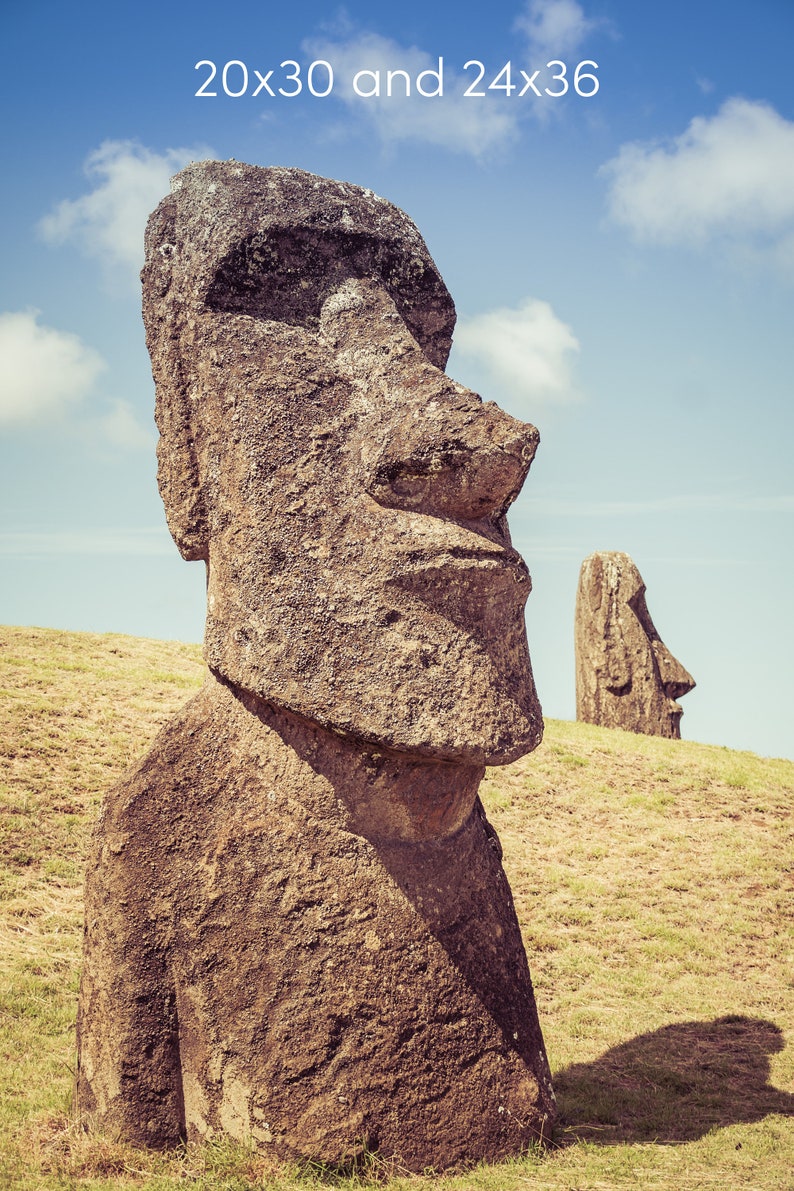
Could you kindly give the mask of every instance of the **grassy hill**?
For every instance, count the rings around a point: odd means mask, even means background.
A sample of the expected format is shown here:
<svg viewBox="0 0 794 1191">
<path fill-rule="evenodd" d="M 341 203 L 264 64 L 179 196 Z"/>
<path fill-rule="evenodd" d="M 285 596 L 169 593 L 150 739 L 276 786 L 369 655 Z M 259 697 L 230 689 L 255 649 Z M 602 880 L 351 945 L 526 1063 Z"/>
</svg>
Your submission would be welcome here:
<svg viewBox="0 0 794 1191">
<path fill-rule="evenodd" d="M 562 1114 L 551 1151 L 510 1163 L 437 1179 L 391 1176 L 391 1188 L 580 1191 L 601 1189 L 794 1188 L 794 984 L 792 803 L 794 764 L 709 746 L 644 737 L 550 720 L 543 745 L 531 757 L 487 775 L 483 800 L 501 839 L 529 956 Z M 167 641 L 0 627 L 0 1177 L 0 1185 L 18 1188 L 293 1188 L 320 1185 L 358 1186 L 388 1176 L 378 1165 L 344 1179 L 327 1170 L 273 1170 L 257 1155 L 221 1142 L 158 1157 L 76 1131 L 69 1121 L 81 931 L 81 880 L 86 832 L 104 790 L 147 746 L 159 726 L 202 682 L 199 648 Z"/>
</svg>

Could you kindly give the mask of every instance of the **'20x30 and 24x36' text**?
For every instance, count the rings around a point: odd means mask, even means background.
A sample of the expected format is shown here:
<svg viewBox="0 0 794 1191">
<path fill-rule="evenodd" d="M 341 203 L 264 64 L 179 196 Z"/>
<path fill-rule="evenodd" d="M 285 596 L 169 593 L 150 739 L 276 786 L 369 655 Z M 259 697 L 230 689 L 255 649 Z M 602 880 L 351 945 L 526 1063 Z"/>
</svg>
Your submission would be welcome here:
<svg viewBox="0 0 794 1191">
<path fill-rule="evenodd" d="M 251 69 L 243 60 L 231 60 L 221 65 L 208 59 L 198 61 L 193 69 L 206 71 L 206 75 L 195 93 L 196 97 L 215 98 L 221 95 L 231 98 L 251 97 L 292 98 L 305 94 L 318 98 L 327 98 L 338 87 L 360 98 L 405 98 L 414 95 L 424 98 L 444 98 L 446 82 L 444 58 L 439 56 L 437 66 L 414 72 L 404 69 L 363 68 L 342 80 L 338 78 L 331 63 L 324 59 L 317 59 L 305 66 L 291 58 L 267 70 Z M 470 59 L 463 66 L 465 88 L 461 93 L 465 99 L 485 99 L 489 92 L 505 97 L 558 98 L 571 94 L 590 99 L 599 92 L 598 64 L 591 60 L 582 60 L 572 67 L 560 60 L 552 60 L 532 71 L 514 67 L 509 60 L 496 72 L 490 73 L 482 60 Z"/>
</svg>

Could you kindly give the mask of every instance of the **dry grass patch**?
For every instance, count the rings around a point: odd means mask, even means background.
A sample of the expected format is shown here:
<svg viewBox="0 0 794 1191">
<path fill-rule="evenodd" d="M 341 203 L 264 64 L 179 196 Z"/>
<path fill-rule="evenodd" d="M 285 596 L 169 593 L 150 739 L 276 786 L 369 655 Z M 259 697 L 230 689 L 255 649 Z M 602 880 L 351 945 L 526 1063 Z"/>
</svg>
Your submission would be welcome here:
<svg viewBox="0 0 794 1191">
<path fill-rule="evenodd" d="M 553 1151 L 457 1176 L 410 1178 L 370 1156 L 354 1171 L 276 1168 L 246 1148 L 221 1142 L 158 1156 L 78 1132 L 69 1122 L 81 922 L 81 880 L 86 830 L 103 791 L 147 746 L 157 729 L 202 681 L 199 647 L 114 636 L 0 628 L 0 716 L 0 1186 L 24 1188 L 284 1188 L 370 1185 L 386 1180 L 392 1188 L 587 1190 L 626 1187 L 685 1191 L 689 1188 L 794 1189 L 794 988 L 792 800 L 794 765 L 723 749 L 550 721 L 543 745 L 531 757 L 487 775 L 483 800 L 500 835 L 528 950 L 562 1116 Z"/>
</svg>

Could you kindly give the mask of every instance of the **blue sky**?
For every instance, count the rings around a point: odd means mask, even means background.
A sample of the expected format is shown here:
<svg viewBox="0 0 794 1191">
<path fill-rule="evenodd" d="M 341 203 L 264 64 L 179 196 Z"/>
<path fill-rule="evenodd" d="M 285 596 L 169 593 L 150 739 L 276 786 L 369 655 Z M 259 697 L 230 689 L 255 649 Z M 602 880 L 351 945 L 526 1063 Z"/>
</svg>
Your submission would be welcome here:
<svg viewBox="0 0 794 1191">
<path fill-rule="evenodd" d="M 0 621 L 200 640 L 203 622 L 203 568 L 182 562 L 168 536 L 155 482 L 153 389 L 143 337 L 137 276 L 145 217 L 167 190 L 169 176 L 192 158 L 208 156 L 293 166 L 366 185 L 405 209 L 419 226 L 456 302 L 459 320 L 449 373 L 540 427 L 541 448 L 510 523 L 534 577 L 526 619 L 539 691 L 547 715 L 574 718 L 572 620 L 579 565 L 593 549 L 626 550 L 644 575 L 649 609 L 665 642 L 698 681 L 684 702 L 684 737 L 791 757 L 792 417 L 794 254 L 794 4 L 789 0 L 669 0 L 663 5 L 624 0 L 494 0 L 488 5 L 404 2 L 397 6 L 240 3 L 80 3 L 4 0 L 0 20 L 6 52 L 0 85 L 3 167 L 0 297 Z M 443 95 L 417 94 L 417 78 L 442 58 Z M 411 97 L 385 95 L 386 71 L 407 71 Z M 212 71 L 200 61 L 215 63 L 214 97 L 194 95 Z"/>
</svg>

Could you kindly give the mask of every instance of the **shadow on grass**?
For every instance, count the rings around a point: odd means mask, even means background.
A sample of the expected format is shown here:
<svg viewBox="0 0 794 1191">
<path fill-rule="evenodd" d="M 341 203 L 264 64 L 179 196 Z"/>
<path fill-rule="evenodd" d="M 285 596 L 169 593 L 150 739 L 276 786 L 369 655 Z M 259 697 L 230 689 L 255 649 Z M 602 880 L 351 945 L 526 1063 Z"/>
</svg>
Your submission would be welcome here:
<svg viewBox="0 0 794 1191">
<path fill-rule="evenodd" d="M 769 1021 L 738 1016 L 727 1016 L 711 1022 L 676 1023 L 614 1047 L 592 1063 L 575 1064 L 559 1072 L 554 1079 L 560 1114 L 556 1140 L 563 1145 L 582 1140 L 604 1144 L 635 1142 L 681 1143 L 698 1139 L 715 1127 L 759 1121 L 771 1113 L 794 1115 L 794 1096 L 769 1085 L 769 1056 L 783 1049 L 782 1031 Z"/>
</svg>

